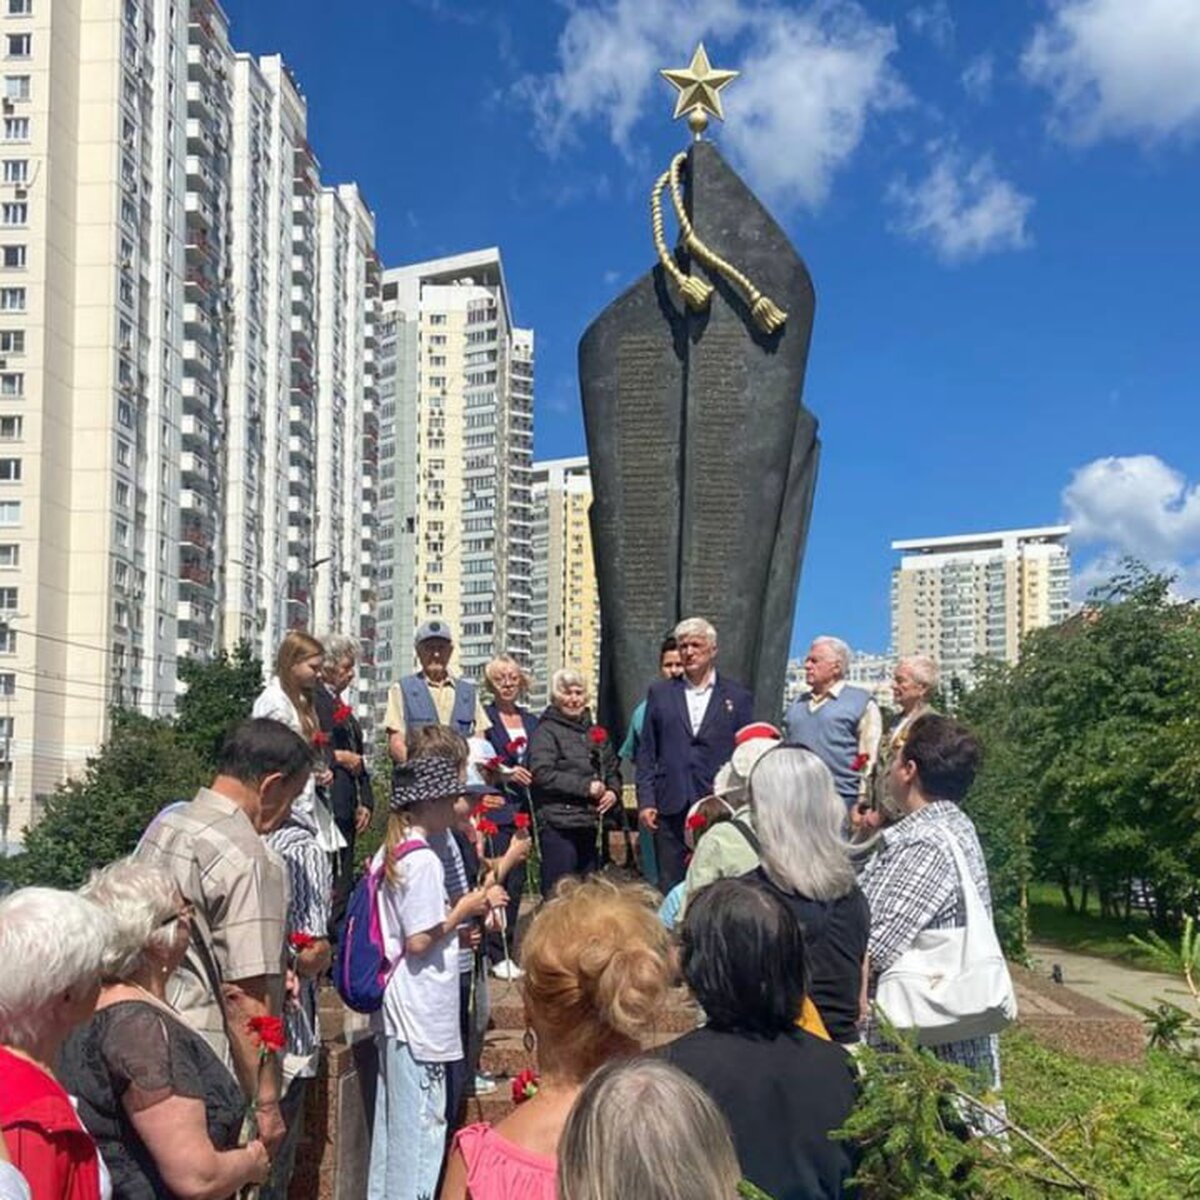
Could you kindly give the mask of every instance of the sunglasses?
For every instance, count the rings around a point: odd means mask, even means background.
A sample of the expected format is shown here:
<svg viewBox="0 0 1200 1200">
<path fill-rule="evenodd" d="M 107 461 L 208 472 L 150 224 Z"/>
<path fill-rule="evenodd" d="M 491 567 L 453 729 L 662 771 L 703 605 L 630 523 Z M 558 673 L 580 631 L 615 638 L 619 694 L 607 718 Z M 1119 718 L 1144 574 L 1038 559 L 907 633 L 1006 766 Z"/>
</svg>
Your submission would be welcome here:
<svg viewBox="0 0 1200 1200">
<path fill-rule="evenodd" d="M 187 921 L 190 923 L 195 913 L 195 906 L 190 902 L 184 902 L 178 910 L 163 918 L 159 923 L 157 928 L 164 928 L 179 920 Z"/>
</svg>

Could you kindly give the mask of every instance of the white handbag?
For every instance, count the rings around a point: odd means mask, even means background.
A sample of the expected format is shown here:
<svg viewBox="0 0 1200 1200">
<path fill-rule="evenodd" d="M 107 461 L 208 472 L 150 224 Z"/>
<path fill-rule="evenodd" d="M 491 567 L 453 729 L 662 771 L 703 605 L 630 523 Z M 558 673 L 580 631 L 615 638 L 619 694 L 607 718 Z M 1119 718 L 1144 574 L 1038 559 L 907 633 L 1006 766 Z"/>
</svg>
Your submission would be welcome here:
<svg viewBox="0 0 1200 1200">
<path fill-rule="evenodd" d="M 948 840 L 965 903 L 966 921 L 965 927 L 923 930 L 910 947 L 879 977 L 875 1000 L 880 1010 L 898 1030 L 914 1034 L 919 1044 L 933 1046 L 998 1033 L 1017 1017 L 1017 1003 L 1011 978 L 990 916 L 980 897 L 959 842 L 951 835 Z"/>
</svg>

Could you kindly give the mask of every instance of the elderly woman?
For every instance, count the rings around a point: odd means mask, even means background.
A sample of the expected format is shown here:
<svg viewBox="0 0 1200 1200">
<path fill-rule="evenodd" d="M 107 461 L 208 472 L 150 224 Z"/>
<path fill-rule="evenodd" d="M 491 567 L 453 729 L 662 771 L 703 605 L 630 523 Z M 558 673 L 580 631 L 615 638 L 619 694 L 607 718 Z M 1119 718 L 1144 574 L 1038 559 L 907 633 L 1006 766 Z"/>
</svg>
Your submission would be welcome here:
<svg viewBox="0 0 1200 1200">
<path fill-rule="evenodd" d="M 99 993 L 101 966 L 113 933 L 108 916 L 90 901 L 71 893 L 42 888 L 25 888 L 0 901 L 0 1103 L 0 1126 L 9 1156 L 38 1200 L 97 1200 L 110 1189 L 107 1174 L 91 1137 L 80 1123 L 67 1092 L 55 1077 L 54 1065 L 71 1030 L 90 1016 Z"/>
<path fill-rule="evenodd" d="M 644 1058 L 606 1065 L 594 1075 L 572 1109 L 562 1137 L 557 1178 L 559 1200 L 732 1200 L 740 1194 L 741 1171 L 726 1122 L 710 1098 L 689 1077 L 663 1061 Z"/>
<path fill-rule="evenodd" d="M 355 838 L 370 824 L 374 805 L 364 733 L 353 709 L 342 696 L 353 680 L 360 647 L 353 638 L 340 634 L 331 634 L 322 639 L 324 653 L 321 671 L 322 680 L 314 692 L 314 704 L 321 728 L 329 731 L 332 777 L 328 790 L 333 819 L 346 844 L 336 855 L 337 895 L 334 918 L 337 923 L 343 908 L 354 863 Z"/>
<path fill-rule="evenodd" d="M 245 1108 L 240 1086 L 202 1037 L 182 1021 L 165 999 L 165 982 L 182 960 L 189 943 L 191 912 L 167 870 L 136 859 L 123 859 L 94 874 L 82 891 L 112 919 L 115 932 L 102 961 L 103 984 L 92 1016 L 67 1041 L 61 1057 L 61 1079 L 78 1101 L 80 1114 L 111 1171 L 114 1200 L 178 1197 L 188 1200 L 222 1200 L 248 1184 L 265 1182 L 269 1173 L 268 1155 L 261 1141 L 237 1147 Z"/>
<path fill-rule="evenodd" d="M 458 1133 L 451 1154 L 440 1200 L 554 1200 L 559 1141 L 570 1108 L 588 1078 L 602 1063 L 636 1055 L 653 1033 L 672 981 L 667 936 L 654 913 L 648 888 L 597 878 L 566 881 L 555 897 L 539 909 L 527 934 L 521 960 L 525 973 L 519 985 L 540 1073 L 530 1098 L 496 1125 L 472 1124 Z M 635 1190 L 613 1194 L 637 1198 L 645 1194 Z"/>
<path fill-rule="evenodd" d="M 529 690 L 530 678 L 517 661 L 509 655 L 499 655 L 487 664 L 484 674 L 492 699 L 483 709 L 489 723 L 483 732 L 496 763 L 491 782 L 503 793 L 504 804 L 488 810 L 487 815 L 499 829 L 492 841 L 493 853 L 501 856 L 512 842 L 518 813 L 528 812 L 532 774 L 529 767 L 529 746 L 539 719 L 519 701 Z M 519 909 L 526 878 L 526 866 L 522 861 L 512 871 L 505 885 L 510 896 L 506 922 L 509 958 L 505 956 L 503 939 L 494 930 L 487 939 L 487 954 L 492 963 L 492 975 L 509 981 L 520 976 L 516 958 Z"/>
<path fill-rule="evenodd" d="M 605 730 L 594 724 L 587 703 L 587 691 L 583 675 L 573 670 L 558 670 L 551 679 L 551 704 L 543 713 L 530 741 L 529 764 L 532 775 L 532 802 L 540 840 L 542 893 L 549 898 L 559 880 L 569 874 L 586 875 L 602 866 L 604 858 L 603 816 L 619 802 L 622 784 L 617 757 Z"/>
<path fill-rule="evenodd" d="M 854 1108 L 856 1093 L 849 1056 L 835 1045 L 794 1025 L 806 995 L 807 951 L 799 923 L 780 894 L 743 879 L 719 880 L 694 897 L 683 926 L 681 956 L 684 977 L 706 1016 L 706 1024 L 665 1047 L 661 1054 L 703 1086 L 729 1121 L 745 1177 L 776 1200 L 824 1200 L 840 1196 L 854 1168 L 845 1143 L 830 1139 Z"/>
<path fill-rule="evenodd" d="M 846 808 L 836 792 L 832 774 L 815 754 L 799 747 L 781 746 L 764 753 L 750 773 L 749 790 L 754 829 L 761 846 L 761 866 L 746 876 L 781 897 L 792 911 L 803 930 L 810 975 L 810 995 L 831 1037 L 840 1044 L 857 1042 L 870 916 L 868 905 L 857 885 L 849 847 L 842 834 Z"/>
</svg>

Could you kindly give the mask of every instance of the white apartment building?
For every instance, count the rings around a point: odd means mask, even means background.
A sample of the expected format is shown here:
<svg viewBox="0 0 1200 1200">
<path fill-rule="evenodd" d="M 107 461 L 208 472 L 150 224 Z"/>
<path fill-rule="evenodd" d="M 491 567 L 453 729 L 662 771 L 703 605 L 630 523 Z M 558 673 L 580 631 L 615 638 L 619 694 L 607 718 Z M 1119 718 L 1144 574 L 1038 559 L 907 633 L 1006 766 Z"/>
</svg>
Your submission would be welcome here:
<svg viewBox="0 0 1200 1200">
<path fill-rule="evenodd" d="M 350 576 L 329 613 L 355 624 L 363 604 L 357 498 L 342 488 L 328 517 L 313 478 L 318 465 L 317 284 L 317 166 L 307 142 L 305 102 L 279 58 L 254 61 L 231 50 L 226 17 L 214 0 L 5 0 L 0 15 L 3 80 L 0 150 L 0 842 L 15 840 L 48 794 L 104 741 L 113 704 L 167 716 L 175 709 L 177 656 L 201 656 L 249 636 L 268 660 L 285 628 L 314 619 L 310 597 L 322 521 L 341 531 L 338 555 Z M 373 220 L 353 189 L 337 191 L 351 219 L 344 251 L 331 251 L 344 270 L 340 362 L 343 411 L 330 424 L 347 465 L 362 448 L 368 387 L 365 248 L 373 241 Z"/>
<path fill-rule="evenodd" d="M 443 617 L 453 625 L 459 643 L 455 669 L 476 677 L 493 654 L 506 650 L 528 664 L 532 650 L 531 587 L 531 488 L 534 340 L 532 331 L 514 329 L 499 250 L 493 248 L 384 271 L 379 332 L 379 511 L 376 661 L 376 702 L 383 704 L 389 684 L 414 668 L 413 634 L 427 617 Z"/>
<path fill-rule="evenodd" d="M 898 541 L 891 546 L 903 556 L 892 577 L 892 635 L 896 655 L 925 654 L 937 659 L 944 681 L 956 677 L 969 684 L 977 656 L 1016 662 L 1022 637 L 1031 630 L 1062 622 L 1070 613 L 1069 526 L 1062 525 Z"/>
<path fill-rule="evenodd" d="M 536 707 L 548 703 L 550 680 L 557 669 L 572 669 L 582 673 L 594 698 L 599 686 L 600 648 L 600 611 L 589 514 L 593 497 L 588 458 L 582 457 L 534 462 L 533 471 L 532 667 L 534 686 L 531 698 Z"/>
</svg>

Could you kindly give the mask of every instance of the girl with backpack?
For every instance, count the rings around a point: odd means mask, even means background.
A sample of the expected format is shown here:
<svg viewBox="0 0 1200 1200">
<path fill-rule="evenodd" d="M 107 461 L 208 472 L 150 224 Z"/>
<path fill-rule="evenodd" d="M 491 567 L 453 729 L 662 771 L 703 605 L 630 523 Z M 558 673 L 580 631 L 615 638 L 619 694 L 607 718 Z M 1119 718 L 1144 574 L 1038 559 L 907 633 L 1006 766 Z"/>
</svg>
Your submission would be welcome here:
<svg viewBox="0 0 1200 1200">
<path fill-rule="evenodd" d="M 447 901 L 444 867 L 429 843 L 430 837 L 445 834 L 452 822 L 454 801 L 465 792 L 462 772 L 454 762 L 438 756 L 414 759 L 396 769 L 386 841 L 372 862 L 371 872 L 382 872 L 377 904 L 384 949 L 390 968 L 376 1025 L 379 1068 L 368 1182 L 368 1200 L 415 1200 L 435 1194 L 445 1148 L 446 1067 L 464 1057 L 459 1024 L 458 927 L 485 914 L 492 903 L 504 903 L 503 891 L 478 888 L 465 892 L 452 907 Z"/>
</svg>

